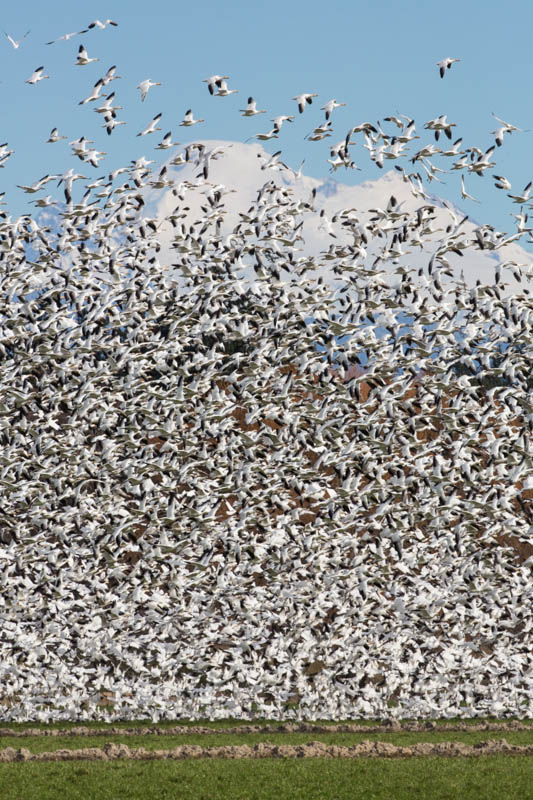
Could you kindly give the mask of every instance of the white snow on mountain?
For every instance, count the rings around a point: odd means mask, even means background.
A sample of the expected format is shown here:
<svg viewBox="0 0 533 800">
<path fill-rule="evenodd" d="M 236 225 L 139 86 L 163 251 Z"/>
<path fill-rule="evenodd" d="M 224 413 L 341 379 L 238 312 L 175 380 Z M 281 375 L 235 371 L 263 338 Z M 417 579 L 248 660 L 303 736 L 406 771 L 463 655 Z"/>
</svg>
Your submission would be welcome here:
<svg viewBox="0 0 533 800">
<path fill-rule="evenodd" d="M 242 219 L 240 215 L 252 205 L 260 188 L 269 181 L 289 190 L 294 198 L 313 204 L 315 211 L 323 210 L 331 222 L 339 212 L 349 208 L 362 224 L 386 208 L 393 195 L 400 210 L 411 214 L 423 206 L 434 206 L 433 234 L 429 236 L 429 244 L 407 250 L 399 259 L 380 262 L 383 269 L 404 265 L 416 268 L 426 267 L 439 242 L 446 237 L 446 230 L 453 222 L 453 214 L 460 221 L 467 215 L 463 209 L 427 192 L 427 198 L 415 197 L 408 183 L 397 170 L 386 171 L 375 180 L 351 186 L 331 178 L 319 180 L 285 168 L 264 168 L 271 156 L 261 145 L 219 140 L 197 140 L 208 150 L 222 149 L 223 153 L 210 161 L 208 179 L 202 176 L 202 164 L 192 151 L 191 160 L 182 166 L 171 166 L 171 159 L 167 160 L 168 175 L 175 180 L 174 190 L 152 189 L 147 194 L 147 213 L 162 220 L 178 207 L 185 212 L 184 222 L 189 225 L 202 217 L 202 208 L 206 203 L 206 193 L 215 186 L 224 186 L 225 215 L 222 232 L 227 235 Z M 470 247 L 465 257 L 451 251 L 447 257 L 456 279 L 463 274 L 465 282 L 471 286 L 478 280 L 490 284 L 494 279 L 496 265 L 511 262 L 527 266 L 525 272 L 533 268 L 533 256 L 514 241 L 492 250 Z M 319 214 L 305 214 L 298 244 L 302 255 L 323 253 L 333 244 L 348 244 L 352 234 L 337 221 L 331 224 L 336 238 L 330 235 Z M 475 231 L 484 223 L 469 215 L 460 229 L 475 241 Z M 160 231 L 163 256 L 167 245 L 169 257 L 173 235 L 172 226 L 167 222 Z M 371 264 L 388 245 L 388 236 L 368 247 L 368 260 Z M 503 268 L 502 277 L 507 293 L 524 288 L 513 279 L 511 270 Z M 177 197 L 187 187 L 183 202 Z M 327 261 L 323 269 L 327 274 Z"/>
</svg>

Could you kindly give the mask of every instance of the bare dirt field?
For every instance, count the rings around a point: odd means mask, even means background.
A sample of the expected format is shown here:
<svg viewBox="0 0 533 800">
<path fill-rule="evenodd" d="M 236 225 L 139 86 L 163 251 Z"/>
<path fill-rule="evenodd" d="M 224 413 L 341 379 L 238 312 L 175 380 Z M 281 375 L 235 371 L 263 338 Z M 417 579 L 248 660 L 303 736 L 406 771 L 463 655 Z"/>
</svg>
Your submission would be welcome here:
<svg viewBox="0 0 533 800">
<path fill-rule="evenodd" d="M 0 763 L 27 761 L 84 761 L 194 759 L 335 758 L 367 758 L 458 757 L 475 757 L 500 754 L 533 756 L 533 744 L 520 745 L 508 743 L 505 738 L 491 738 L 471 745 L 460 741 L 419 742 L 404 746 L 385 741 L 363 741 L 349 746 L 345 746 L 316 741 L 300 744 L 277 744 L 266 742 L 251 744 L 208 746 L 185 744 L 168 749 L 129 748 L 125 743 L 108 742 L 101 747 L 73 748 L 35 753 L 26 748 L 7 747 L 0 750 Z M 348 733 L 389 734 L 393 732 L 486 732 L 490 734 L 533 730 L 532 724 L 515 721 L 503 722 L 457 723 L 416 722 L 369 725 L 346 724 L 330 725 L 308 723 L 263 725 L 246 724 L 215 729 L 204 726 L 190 726 L 127 728 L 112 727 L 94 728 L 79 726 L 63 729 L 28 728 L 23 730 L 6 728 L 0 729 L 0 736 L 21 738 L 70 736 L 74 737 L 115 736 L 140 736 L 151 737 L 175 735 L 285 733 Z"/>
</svg>

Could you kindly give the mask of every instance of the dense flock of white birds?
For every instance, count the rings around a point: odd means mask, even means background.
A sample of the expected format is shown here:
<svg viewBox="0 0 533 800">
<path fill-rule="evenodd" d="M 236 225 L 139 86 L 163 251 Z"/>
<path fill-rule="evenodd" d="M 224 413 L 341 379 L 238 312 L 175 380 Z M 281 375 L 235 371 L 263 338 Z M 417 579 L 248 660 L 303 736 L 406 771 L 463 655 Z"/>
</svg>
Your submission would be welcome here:
<svg viewBox="0 0 533 800">
<path fill-rule="evenodd" d="M 265 181 L 233 230 L 224 230 L 225 202 L 233 187 L 210 182 L 210 164 L 225 151 L 193 142 L 161 168 L 145 157 L 94 181 L 72 168 L 21 188 L 37 195 L 36 208 L 53 207 L 53 216 L 0 216 L 0 618 L 0 682 L 3 719 L 269 716 L 320 718 L 532 714 L 532 677 L 533 383 L 531 377 L 533 309 L 527 265 L 505 261 L 505 244 L 528 237 L 529 188 L 515 198 L 517 227 L 510 235 L 481 224 L 472 236 L 450 205 L 447 229 L 435 229 L 435 208 L 424 188 L 449 163 L 463 175 L 492 169 L 495 147 L 439 147 L 455 125 L 442 116 L 419 128 L 407 117 L 354 125 L 330 153 L 331 168 L 352 168 L 351 147 L 364 143 L 376 164 L 408 154 L 416 172 L 401 172 L 418 202 L 415 212 L 405 212 L 395 199 L 366 217 L 347 207 L 329 219 L 312 194 L 303 203 L 281 179 L 290 170 L 276 153 L 265 165 Z M 481 249 L 503 254 L 488 282 L 469 287 L 455 278 L 451 265 Z M 98 99 L 99 90 L 116 77 L 112 66 L 83 104 L 97 101 L 109 135 L 119 123 L 114 93 Z M 331 243 L 322 253 L 301 255 L 307 222 L 317 216 Z M 147 191 L 174 192 L 175 210 L 164 218 L 148 217 L 144 207 Z M 85 169 L 105 155 L 82 138 L 70 145 Z M 310 139 L 329 137 L 337 101 L 331 101 Z M 206 79 L 210 94 L 232 94 L 226 75 Z M 180 164 L 198 162 L 196 181 L 180 182 Z M 187 216 L 191 194 L 203 196 L 202 213 L 191 222 Z M 428 253 L 425 268 L 410 268 L 407 249 Z M 171 257 L 164 259 L 159 237 L 172 226 Z M 52 179 L 65 193 L 57 198 L 41 194 Z M 273 138 L 293 116 L 288 113 L 274 118 Z M 250 97 L 242 116 L 264 113 Z M 310 93 L 295 96 L 301 112 L 315 96 Z M 140 83 L 142 101 L 157 82 Z M 169 131 L 158 149 L 175 147 Z M 516 128 L 503 121 L 499 139 Z M 63 136 L 53 129 L 49 141 L 53 147 Z M 78 201 L 76 180 L 87 187 Z M 1 160 L 13 155 L 5 142 Z M 197 122 L 189 111 L 182 125 Z M 517 291 L 505 286 L 511 274 Z"/>
</svg>

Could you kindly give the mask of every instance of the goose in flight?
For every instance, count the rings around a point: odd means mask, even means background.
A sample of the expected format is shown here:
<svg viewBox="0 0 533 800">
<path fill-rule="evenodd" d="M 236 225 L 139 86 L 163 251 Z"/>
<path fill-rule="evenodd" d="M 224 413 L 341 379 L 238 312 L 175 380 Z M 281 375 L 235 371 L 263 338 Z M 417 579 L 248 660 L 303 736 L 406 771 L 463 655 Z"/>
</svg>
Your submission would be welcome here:
<svg viewBox="0 0 533 800">
<path fill-rule="evenodd" d="M 504 134 L 509 131 L 504 125 L 490 132 L 495 136 L 495 142 L 498 147 L 502 147 L 504 139 Z"/>
<path fill-rule="evenodd" d="M 261 170 L 265 170 L 270 168 L 275 169 L 288 168 L 284 163 L 279 161 L 279 158 L 282 152 L 283 151 L 279 150 L 268 158 L 265 159 L 263 153 L 258 153 L 256 157 L 263 159 L 263 163 L 261 165 Z"/>
<path fill-rule="evenodd" d="M 98 19 L 96 19 L 88 25 L 86 31 L 91 30 L 97 28 L 101 30 L 105 29 L 108 25 L 118 27 L 118 23 L 109 19 L 107 19 L 103 22 Z"/>
<path fill-rule="evenodd" d="M 43 75 L 44 67 L 40 65 L 33 73 L 30 78 L 25 80 L 26 83 L 34 85 L 40 81 L 51 77 L 48 75 Z"/>
<path fill-rule="evenodd" d="M 54 200 L 53 201 L 51 194 L 43 198 L 38 198 L 30 202 L 40 208 L 44 208 L 57 205 Z"/>
<path fill-rule="evenodd" d="M 441 155 L 447 157 L 455 157 L 462 154 L 466 151 L 461 151 L 460 148 L 463 140 L 461 136 L 460 138 L 454 141 L 452 145 L 448 149 L 441 152 Z"/>
<path fill-rule="evenodd" d="M 169 131 L 163 138 L 161 142 L 157 145 L 155 149 L 159 149 L 161 150 L 168 149 L 175 146 L 179 145 L 179 142 L 174 142 L 170 139 L 172 139 L 171 131 Z"/>
<path fill-rule="evenodd" d="M 347 104 L 343 103 L 338 103 L 334 98 L 325 104 L 326 105 L 320 108 L 325 111 L 325 118 L 327 122 L 330 119 L 332 112 L 337 108 L 343 107 Z"/>
<path fill-rule="evenodd" d="M 452 64 L 461 60 L 457 58 L 449 58 L 449 57 L 435 63 L 439 67 L 440 77 L 443 78 L 446 72 L 446 70 L 451 68 Z"/>
<path fill-rule="evenodd" d="M 150 89 L 155 86 L 159 86 L 162 84 L 159 82 L 154 82 L 149 79 L 145 79 L 136 88 L 140 90 L 141 94 L 141 101 L 144 101 Z"/>
<path fill-rule="evenodd" d="M 106 151 L 99 151 L 94 148 L 90 148 L 92 149 L 87 150 L 83 158 L 81 158 L 82 161 L 90 163 L 94 168 L 98 167 L 99 162 L 106 155 Z"/>
<path fill-rule="evenodd" d="M 122 77 L 115 74 L 116 70 L 116 65 L 112 65 L 108 70 L 101 80 L 104 86 L 117 79 L 119 79 Z"/>
<path fill-rule="evenodd" d="M 87 32 L 83 29 L 82 31 L 70 32 L 59 37 L 44 44 L 48 45 L 52 45 L 60 41 L 68 41 L 75 36 L 80 35 Z"/>
<path fill-rule="evenodd" d="M 262 113 L 266 113 L 266 109 L 257 109 L 256 105 L 256 101 L 251 95 L 248 99 L 246 109 L 239 109 L 242 116 L 250 117 Z"/>
<path fill-rule="evenodd" d="M 94 101 L 100 97 L 101 90 L 104 85 L 103 79 L 99 79 L 94 85 L 93 89 L 90 95 L 78 103 L 81 104 L 85 104 Z"/>
<path fill-rule="evenodd" d="M 126 120 L 118 120 L 110 114 L 105 116 L 106 123 L 101 127 L 105 127 L 108 135 L 110 135 L 115 128 L 120 125 L 126 124 Z"/>
<path fill-rule="evenodd" d="M 251 137 L 245 141 L 249 141 L 254 138 L 255 138 L 261 141 L 267 141 L 273 138 L 279 138 L 278 133 L 279 129 L 273 128 L 272 130 L 266 133 L 258 133 Z"/>
<path fill-rule="evenodd" d="M 99 58 L 97 57 L 90 58 L 86 49 L 84 45 L 80 45 L 77 58 L 75 65 L 82 66 L 99 60 Z"/>
<path fill-rule="evenodd" d="M 529 202 L 530 198 L 530 193 L 532 185 L 531 181 L 525 186 L 521 195 L 516 195 L 508 194 L 507 196 L 512 199 L 513 202 L 522 205 Z"/>
<path fill-rule="evenodd" d="M 30 30 L 28 30 L 20 40 L 14 40 L 5 30 L 4 33 L 5 35 L 15 50 L 19 48 L 23 41 L 27 36 L 30 32 Z"/>
<path fill-rule="evenodd" d="M 447 121 L 447 115 L 442 115 L 427 122 L 424 126 L 425 129 L 434 131 L 435 139 L 438 141 L 440 133 L 442 130 L 450 140 L 452 137 L 452 127 L 456 127 L 456 124 Z"/>
<path fill-rule="evenodd" d="M 234 93 L 238 93 L 238 90 L 234 89 L 229 89 L 226 80 L 221 80 L 217 85 L 219 89 L 215 92 L 215 96 L 226 96 L 230 95 Z"/>
<path fill-rule="evenodd" d="M 161 130 L 161 128 L 157 127 L 157 123 L 161 120 L 162 114 L 161 112 L 154 117 L 150 123 L 144 130 L 137 134 L 137 136 L 144 136 L 152 133 L 157 130 Z"/>
<path fill-rule="evenodd" d="M 494 184 L 496 188 L 505 190 L 510 191 L 512 187 L 510 181 L 504 176 L 492 175 L 495 180 L 495 184 Z"/>
<path fill-rule="evenodd" d="M 503 120 L 498 117 L 492 111 L 492 116 L 499 122 L 504 126 L 504 130 L 509 133 L 513 131 L 522 132 L 527 132 L 527 131 L 516 126 Z"/>
<path fill-rule="evenodd" d="M 66 136 L 59 135 L 57 126 L 51 130 L 49 137 L 46 141 L 46 143 L 54 143 L 67 138 Z"/>
<path fill-rule="evenodd" d="M 96 108 L 92 109 L 97 113 L 101 113 L 108 117 L 114 117 L 117 110 L 122 110 L 122 106 L 114 106 L 113 101 L 115 96 L 115 92 L 111 92 L 106 98 L 102 104 Z"/>
<path fill-rule="evenodd" d="M 202 80 L 208 84 L 209 94 L 214 95 L 215 91 L 215 87 L 220 88 L 222 82 L 229 79 L 229 76 L 225 75 L 221 76 L 222 75 L 213 75 L 208 78 Z"/>
<path fill-rule="evenodd" d="M 464 182 L 464 175 L 461 175 L 461 195 L 462 199 L 469 199 L 475 202 L 479 203 L 480 201 L 471 195 L 467 193 Z"/>
<path fill-rule="evenodd" d="M 484 171 L 489 168 L 495 166 L 496 162 L 490 162 L 489 159 L 496 147 L 493 145 L 486 150 L 482 155 L 478 156 L 477 160 L 472 163 L 468 166 L 468 170 L 482 176 Z"/>
<path fill-rule="evenodd" d="M 298 109 L 300 114 L 305 110 L 306 104 L 312 104 L 313 97 L 317 97 L 319 95 L 316 93 L 303 93 L 292 98 L 292 99 L 296 101 L 298 105 Z"/>
<path fill-rule="evenodd" d="M 73 154 L 78 156 L 82 161 L 85 156 L 87 152 L 87 144 L 91 144 L 94 143 L 93 140 L 88 140 L 83 136 L 78 139 L 69 142 L 70 147 L 71 146 Z"/>
<path fill-rule="evenodd" d="M 48 182 L 55 179 L 60 176 L 54 175 L 49 175 L 47 174 L 33 184 L 31 185 L 17 185 L 17 188 L 23 189 L 22 190 L 27 193 L 34 193 L 38 191 Z"/>
<path fill-rule="evenodd" d="M 206 121 L 202 118 L 198 119 L 194 119 L 193 113 L 191 109 L 188 109 L 185 114 L 184 119 L 180 122 L 180 126 L 190 126 Z"/>
<path fill-rule="evenodd" d="M 284 122 L 292 122 L 294 119 L 294 115 L 280 115 L 271 120 L 274 124 L 274 129 L 278 131 L 280 130 Z"/>
</svg>

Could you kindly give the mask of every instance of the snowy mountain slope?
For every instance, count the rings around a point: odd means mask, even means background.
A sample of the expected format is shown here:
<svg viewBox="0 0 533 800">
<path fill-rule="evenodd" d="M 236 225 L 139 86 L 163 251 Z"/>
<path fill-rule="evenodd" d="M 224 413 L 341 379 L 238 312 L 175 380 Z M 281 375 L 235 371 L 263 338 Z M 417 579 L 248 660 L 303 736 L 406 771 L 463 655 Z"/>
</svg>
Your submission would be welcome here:
<svg viewBox="0 0 533 800">
<path fill-rule="evenodd" d="M 331 244 L 348 244 L 354 239 L 339 220 L 331 223 L 335 238 L 327 231 L 320 214 L 322 208 L 330 221 L 343 209 L 353 209 L 352 214 L 363 224 L 367 223 L 377 210 L 385 210 L 393 195 L 400 210 L 412 214 L 423 206 L 433 206 L 432 232 L 424 240 L 424 246 L 405 247 L 405 255 L 392 261 L 387 254 L 390 236 L 368 246 L 368 263 L 384 252 L 387 257 L 380 262 L 382 268 L 390 269 L 400 264 L 420 269 L 427 266 L 440 241 L 447 237 L 446 228 L 453 224 L 453 214 L 460 221 L 466 215 L 462 208 L 445 203 L 426 188 L 427 198 L 415 197 L 399 171 L 389 170 L 373 181 L 367 181 L 355 186 L 349 186 L 332 178 L 320 180 L 283 168 L 264 168 L 271 156 L 261 145 L 217 140 L 198 140 L 207 150 L 222 149 L 223 153 L 210 161 L 208 179 L 204 180 L 201 163 L 193 151 L 190 162 L 178 167 L 171 166 L 171 158 L 167 162 L 168 175 L 175 181 L 175 191 L 183 196 L 183 201 L 170 189 L 150 189 L 147 194 L 147 211 L 161 221 L 178 207 L 185 214 L 183 220 L 188 226 L 202 217 L 208 191 L 217 186 L 225 187 L 224 201 L 225 215 L 221 232 L 228 235 L 241 219 L 239 214 L 247 211 L 255 200 L 259 189 L 270 180 L 278 186 L 287 188 L 295 199 L 313 203 L 315 213 L 305 214 L 300 234 L 304 241 L 298 241 L 299 255 L 316 255 L 328 249 Z M 478 279 L 485 283 L 493 283 L 496 264 L 512 261 L 530 267 L 533 263 L 532 255 L 514 241 L 494 250 L 470 247 L 465 258 L 451 251 L 447 257 L 456 279 L 463 273 L 466 283 L 472 287 Z M 160 236 L 164 253 L 170 254 L 173 229 L 167 222 L 161 227 Z M 469 216 L 460 229 L 474 242 L 479 222 Z M 508 292 L 523 288 L 513 278 L 511 270 L 503 268 L 502 278 Z M 327 273 L 326 261 L 323 270 Z"/>
</svg>

